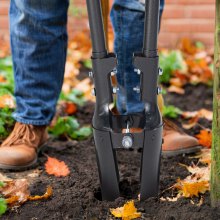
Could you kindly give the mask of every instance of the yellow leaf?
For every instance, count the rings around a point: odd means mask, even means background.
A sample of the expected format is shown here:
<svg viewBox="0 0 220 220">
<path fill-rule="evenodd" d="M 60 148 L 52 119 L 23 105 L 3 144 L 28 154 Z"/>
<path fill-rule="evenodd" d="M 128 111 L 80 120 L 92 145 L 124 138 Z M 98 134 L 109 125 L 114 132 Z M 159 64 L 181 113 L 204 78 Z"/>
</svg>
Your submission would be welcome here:
<svg viewBox="0 0 220 220">
<path fill-rule="evenodd" d="M 139 212 L 137 212 L 137 210 L 134 204 L 134 203 L 133 199 L 132 201 L 128 201 L 123 207 L 119 207 L 115 209 L 110 209 L 111 214 L 115 217 L 118 218 L 122 218 L 122 220 L 130 220 L 135 219 L 141 217 L 141 213 Z"/>
<path fill-rule="evenodd" d="M 207 181 L 201 181 L 195 182 L 195 180 L 191 181 L 187 180 L 178 180 L 178 182 L 173 187 L 178 189 L 180 194 L 185 197 L 188 198 L 190 198 L 194 196 L 198 197 L 200 192 L 201 193 L 204 194 L 205 192 L 209 190 L 209 182 Z"/>
</svg>

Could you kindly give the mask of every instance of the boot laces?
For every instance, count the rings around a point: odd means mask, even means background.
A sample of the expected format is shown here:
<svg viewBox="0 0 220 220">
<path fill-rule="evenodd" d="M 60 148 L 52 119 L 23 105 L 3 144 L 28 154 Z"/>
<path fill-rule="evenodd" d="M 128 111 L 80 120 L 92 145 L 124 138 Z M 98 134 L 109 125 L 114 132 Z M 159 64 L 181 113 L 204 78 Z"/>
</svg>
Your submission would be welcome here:
<svg viewBox="0 0 220 220">
<path fill-rule="evenodd" d="M 7 139 L 2 143 L 2 146 L 8 146 L 19 145 L 24 144 L 32 147 L 36 147 L 37 145 L 36 141 L 37 137 L 37 130 L 36 128 L 35 130 L 33 125 L 24 124 L 17 122 L 15 125 L 14 129 Z"/>
</svg>

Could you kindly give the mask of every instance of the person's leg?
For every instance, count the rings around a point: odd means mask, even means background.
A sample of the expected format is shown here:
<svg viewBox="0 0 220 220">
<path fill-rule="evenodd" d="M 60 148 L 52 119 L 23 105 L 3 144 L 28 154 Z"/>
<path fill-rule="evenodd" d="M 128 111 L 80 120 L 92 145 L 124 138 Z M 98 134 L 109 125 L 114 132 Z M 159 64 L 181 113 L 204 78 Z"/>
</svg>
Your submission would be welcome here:
<svg viewBox="0 0 220 220">
<path fill-rule="evenodd" d="M 11 46 L 14 69 L 15 85 L 16 110 L 13 115 L 16 121 L 27 124 L 38 125 L 48 125 L 52 119 L 55 112 L 56 103 L 59 96 L 63 81 L 64 70 L 66 57 L 67 39 L 66 25 L 67 21 L 68 0 L 11 0 L 10 13 L 10 26 Z"/>
<path fill-rule="evenodd" d="M 140 84 L 140 80 L 139 76 L 135 73 L 134 68 L 132 64 L 132 56 L 134 52 L 138 52 L 142 50 L 143 39 L 144 29 L 144 1 L 132 0 L 124 0 L 126 1 L 115 0 L 111 13 L 111 18 L 114 29 L 115 37 L 115 53 L 117 54 L 118 62 L 117 71 L 118 69 L 117 78 L 119 86 L 119 91 L 117 97 L 117 107 L 120 113 L 124 114 L 128 114 L 136 112 L 141 112 L 143 109 L 143 105 L 140 101 L 140 95 L 132 89 Z M 163 139 L 164 137 L 164 142 L 162 150 L 165 155 L 172 156 L 177 155 L 183 153 L 189 153 L 194 152 L 200 150 L 200 147 L 198 147 L 198 142 L 195 138 L 185 134 L 185 133 L 179 131 L 176 126 L 169 122 L 165 122 Z M 161 111 L 163 106 L 163 100 L 162 96 L 158 96 L 158 104 Z M 161 0 L 160 15 L 160 19 L 162 14 L 164 4 L 164 0 Z"/>
<path fill-rule="evenodd" d="M 2 144 L 0 148 L 0 168 L 18 170 L 30 167 L 37 163 L 38 153 L 40 149 L 47 139 L 46 125 L 48 125 L 52 119 L 55 112 L 56 104 L 59 96 L 63 81 L 66 56 L 67 42 L 67 33 L 66 29 L 67 19 L 68 0 L 11 0 L 10 11 L 10 24 L 11 46 L 14 69 L 15 85 L 16 110 L 13 116 L 17 122 L 12 132 L 9 136 Z"/>
<path fill-rule="evenodd" d="M 142 51 L 143 46 L 144 28 L 144 19 L 145 15 L 144 10 L 144 5 L 135 1 L 127 1 L 121 2 L 116 0 L 112 8 L 111 13 L 111 18 L 115 34 L 114 49 L 118 59 L 117 76 L 117 80 L 119 85 L 119 89 L 117 97 L 117 108 L 121 114 L 128 114 L 136 112 L 142 112 L 144 107 L 140 100 L 140 94 L 133 88 L 138 88 L 140 84 L 140 77 L 134 70 L 135 68 L 132 63 L 132 57 L 134 52 L 138 52 Z M 163 0 L 161 2 L 160 18 L 163 10 Z"/>
</svg>

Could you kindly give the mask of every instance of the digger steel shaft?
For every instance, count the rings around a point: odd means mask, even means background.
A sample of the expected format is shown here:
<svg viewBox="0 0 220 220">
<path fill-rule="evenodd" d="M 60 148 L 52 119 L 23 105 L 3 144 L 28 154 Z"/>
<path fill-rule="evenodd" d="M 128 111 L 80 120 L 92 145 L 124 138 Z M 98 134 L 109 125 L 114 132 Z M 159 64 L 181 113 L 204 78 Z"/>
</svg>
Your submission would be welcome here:
<svg viewBox="0 0 220 220">
<path fill-rule="evenodd" d="M 144 103 L 145 107 L 144 111 L 128 115 L 115 115 L 110 111 L 109 106 L 113 101 L 113 96 L 114 90 L 111 81 L 111 73 L 117 67 L 116 56 L 112 53 L 108 53 L 106 45 L 101 8 L 101 0 L 87 0 L 87 4 L 92 42 L 92 55 L 93 73 L 92 75 L 94 83 L 94 93 L 96 100 L 95 110 L 92 124 L 96 150 L 102 196 L 102 200 L 113 200 L 120 196 L 119 183 L 119 175 L 116 157 L 116 150 L 120 148 L 128 149 L 129 148 L 143 148 L 140 177 L 141 182 L 140 195 L 141 201 L 152 196 L 156 196 L 158 192 L 161 148 L 162 142 L 162 121 L 160 113 L 158 109 L 157 100 L 157 95 L 158 87 L 157 83 L 160 70 L 158 66 L 157 42 L 157 38 L 159 26 L 159 0 L 150 0 L 146 1 L 145 25 L 143 44 L 143 50 L 139 53 L 134 55 L 134 65 L 141 77 L 140 84 L 141 101 Z M 129 128 L 141 128 L 141 133 L 131 133 Z M 121 131 L 126 128 L 126 133 Z"/>
</svg>

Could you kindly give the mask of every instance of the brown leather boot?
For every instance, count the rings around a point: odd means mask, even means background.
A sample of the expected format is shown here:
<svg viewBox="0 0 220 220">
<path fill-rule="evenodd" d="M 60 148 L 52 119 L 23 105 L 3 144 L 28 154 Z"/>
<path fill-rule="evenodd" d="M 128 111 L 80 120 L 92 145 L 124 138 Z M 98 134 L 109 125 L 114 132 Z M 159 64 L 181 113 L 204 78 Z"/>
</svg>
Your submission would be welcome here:
<svg viewBox="0 0 220 220">
<path fill-rule="evenodd" d="M 202 147 L 201 146 L 200 147 L 197 139 L 191 136 L 190 136 L 179 129 L 176 125 L 171 122 L 167 120 L 165 120 L 164 123 L 163 139 L 164 141 L 162 147 L 162 154 L 165 156 L 176 156 L 182 154 L 187 154 L 194 153 L 200 151 Z"/>
<path fill-rule="evenodd" d="M 194 153 L 200 151 L 202 147 L 199 144 L 197 139 L 185 133 L 173 123 L 165 119 L 164 122 L 163 136 L 162 155 L 168 157 L 175 156 L 183 154 L 187 154 Z M 137 128 L 131 128 L 130 131 L 132 133 L 138 133 L 142 131 L 141 129 Z M 122 133 L 126 133 L 126 129 L 122 129 Z"/>
<path fill-rule="evenodd" d="M 16 170 L 20 170 L 32 167 L 36 165 L 38 157 L 38 153 L 42 146 L 46 141 L 48 139 L 48 135 L 46 130 L 46 126 L 37 126 L 19 123 L 20 122 L 16 122 L 15 126 L 12 132 L 6 140 L 2 144 L 0 147 L 0 169 Z"/>
</svg>

